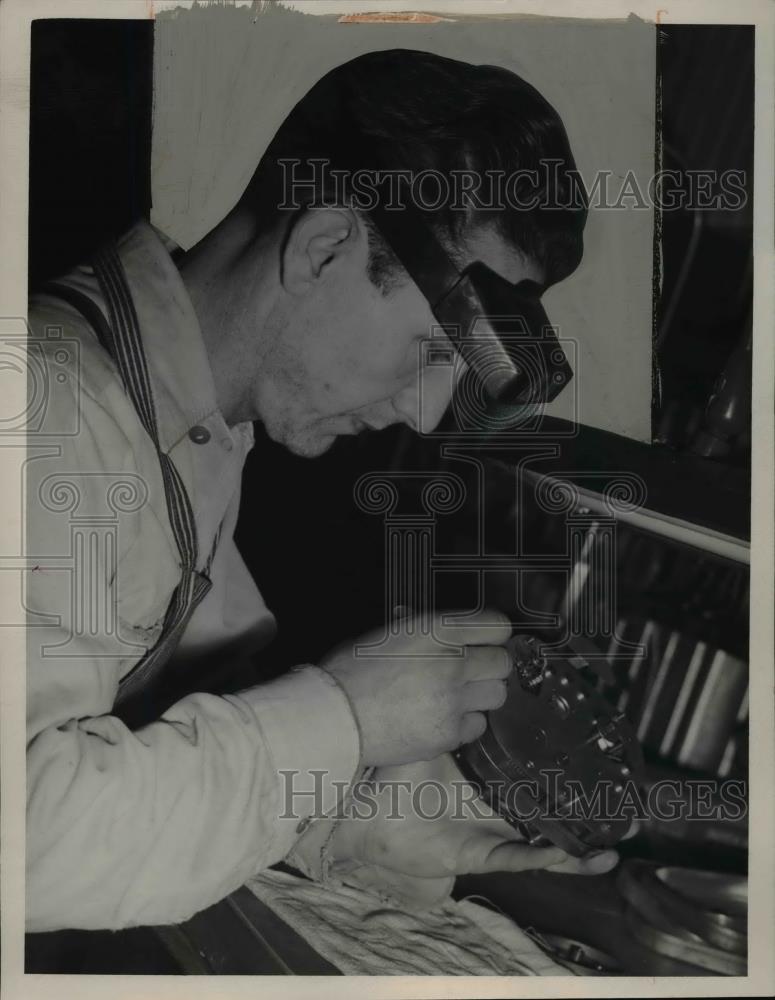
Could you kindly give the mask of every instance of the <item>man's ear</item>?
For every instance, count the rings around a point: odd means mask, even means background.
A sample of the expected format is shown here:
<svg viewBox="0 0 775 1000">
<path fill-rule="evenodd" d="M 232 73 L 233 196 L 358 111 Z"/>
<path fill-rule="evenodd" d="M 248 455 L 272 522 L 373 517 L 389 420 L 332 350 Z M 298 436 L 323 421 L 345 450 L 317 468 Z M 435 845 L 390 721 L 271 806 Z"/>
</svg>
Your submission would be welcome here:
<svg viewBox="0 0 775 1000">
<path fill-rule="evenodd" d="M 282 255 L 282 285 L 290 294 L 304 294 L 326 275 L 332 264 L 352 252 L 358 240 L 359 228 L 355 214 L 347 209 L 311 209 L 304 212 L 293 224 L 287 238 Z"/>
</svg>

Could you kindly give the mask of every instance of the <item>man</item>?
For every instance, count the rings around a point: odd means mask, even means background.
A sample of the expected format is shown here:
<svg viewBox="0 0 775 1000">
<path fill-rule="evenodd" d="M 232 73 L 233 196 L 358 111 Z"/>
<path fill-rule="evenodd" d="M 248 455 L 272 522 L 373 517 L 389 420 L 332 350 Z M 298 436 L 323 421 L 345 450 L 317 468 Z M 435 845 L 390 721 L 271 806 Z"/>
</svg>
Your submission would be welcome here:
<svg viewBox="0 0 775 1000">
<path fill-rule="evenodd" d="M 117 243 L 32 298 L 29 325 L 61 387 L 50 395 L 40 441 L 56 440 L 57 448 L 31 452 L 27 484 L 28 548 L 40 562 L 29 575 L 27 929 L 112 928 L 183 920 L 232 891 L 256 872 L 287 857 L 305 832 L 313 807 L 333 808 L 337 791 L 367 767 L 393 767 L 433 760 L 483 732 L 486 712 L 504 702 L 509 628 L 503 616 L 490 611 L 459 629 L 436 627 L 434 639 L 406 629 L 383 646 L 380 657 L 359 658 L 352 642 L 276 681 L 224 695 L 194 692 L 169 703 L 165 678 L 181 672 L 194 653 L 222 672 L 269 640 L 275 625 L 233 543 L 242 466 L 252 442 L 251 421 L 260 420 L 271 437 L 299 455 L 319 456 L 341 435 L 400 422 L 432 428 L 449 405 L 451 388 L 446 370 L 416 368 L 417 345 L 434 321 L 429 306 L 352 200 L 318 196 L 293 211 L 284 210 L 287 158 L 304 165 L 321 154 L 386 169 L 528 168 L 544 159 L 561 161 L 549 184 L 566 184 L 574 165 L 562 124 L 540 95 L 512 74 L 417 53 L 389 52 L 361 57 L 331 73 L 290 113 L 236 207 L 203 241 L 174 263 L 160 236 L 141 221 Z M 461 211 L 443 207 L 427 216 L 438 238 L 461 265 L 479 259 L 512 283 L 526 277 L 546 286 L 570 273 L 580 260 L 583 211 Z M 295 772 L 295 791 L 315 788 L 315 769 L 326 772 L 320 794 L 293 817 L 284 814 L 282 772 Z M 561 852 L 519 846 L 502 867 L 534 867 L 562 862 Z M 368 852 L 353 844 L 350 856 L 369 863 Z M 76 344 L 67 363 L 60 359 L 63 342 Z M 509 848 L 514 837 L 495 831 L 495 840 Z M 312 823 L 313 842 L 325 825 Z"/>
</svg>

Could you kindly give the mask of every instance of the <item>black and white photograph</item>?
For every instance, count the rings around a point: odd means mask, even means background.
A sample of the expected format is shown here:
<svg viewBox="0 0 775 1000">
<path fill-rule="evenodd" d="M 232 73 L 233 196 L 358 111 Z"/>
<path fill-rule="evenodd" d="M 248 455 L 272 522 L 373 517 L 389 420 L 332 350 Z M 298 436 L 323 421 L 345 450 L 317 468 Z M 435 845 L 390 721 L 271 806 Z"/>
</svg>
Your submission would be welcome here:
<svg viewBox="0 0 775 1000">
<path fill-rule="evenodd" d="M 361 997 L 770 995 L 775 987 L 773 696 L 773 6 L 753 0 L 733 11 L 711 1 L 656 7 L 493 0 L 204 2 L 1 0 L 0 234 L 0 454 L 3 463 L 2 614 L 2 947 L 8 997 L 192 996 L 177 976 L 217 977 L 203 996 L 265 996 L 329 995 Z"/>
</svg>

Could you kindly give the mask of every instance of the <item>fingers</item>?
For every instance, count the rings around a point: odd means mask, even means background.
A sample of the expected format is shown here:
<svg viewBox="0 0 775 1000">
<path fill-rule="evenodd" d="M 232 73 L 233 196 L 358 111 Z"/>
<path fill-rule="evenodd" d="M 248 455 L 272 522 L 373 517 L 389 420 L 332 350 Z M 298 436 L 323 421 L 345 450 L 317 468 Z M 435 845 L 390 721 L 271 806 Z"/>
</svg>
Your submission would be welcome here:
<svg viewBox="0 0 775 1000">
<path fill-rule="evenodd" d="M 497 835 L 488 835 L 480 837 L 479 858 L 473 861 L 471 867 L 467 868 L 467 874 L 481 874 L 491 872 L 516 872 L 549 868 L 563 861 L 568 856 L 557 847 L 532 847 L 523 843 L 505 840 Z"/>
<path fill-rule="evenodd" d="M 490 680 L 506 680 L 510 675 L 513 668 L 511 655 L 505 647 L 496 645 L 490 646 L 481 645 L 467 648 L 462 671 L 463 677 L 466 682 L 474 682 Z"/>
<path fill-rule="evenodd" d="M 511 621 L 502 612 L 492 609 L 486 609 L 474 615 L 468 616 L 454 624 L 443 622 L 449 615 L 437 616 L 438 637 L 444 641 L 468 646 L 487 645 L 499 646 L 505 644 L 512 635 Z"/>
<path fill-rule="evenodd" d="M 507 695 L 507 687 L 504 680 L 484 680 L 473 683 L 468 683 L 463 688 L 461 694 L 463 712 L 483 712 L 499 708 L 505 703 Z"/>
<path fill-rule="evenodd" d="M 600 875 L 613 869 L 617 864 L 619 859 L 616 851 L 610 850 L 605 850 L 579 858 L 568 856 L 558 864 L 550 866 L 548 870 L 565 874 L 588 875 Z"/>
<path fill-rule="evenodd" d="M 460 740 L 461 744 L 465 744 L 483 735 L 487 727 L 486 716 L 480 712 L 468 712 L 461 718 L 460 733 Z"/>
<path fill-rule="evenodd" d="M 492 872 L 513 872 L 543 869 L 553 872 L 591 876 L 603 874 L 613 869 L 619 861 L 616 851 L 606 850 L 581 858 L 572 857 L 558 847 L 532 847 L 524 843 L 505 839 L 498 834 L 484 834 L 477 837 L 476 856 L 469 859 L 465 872 L 473 874 Z"/>
</svg>

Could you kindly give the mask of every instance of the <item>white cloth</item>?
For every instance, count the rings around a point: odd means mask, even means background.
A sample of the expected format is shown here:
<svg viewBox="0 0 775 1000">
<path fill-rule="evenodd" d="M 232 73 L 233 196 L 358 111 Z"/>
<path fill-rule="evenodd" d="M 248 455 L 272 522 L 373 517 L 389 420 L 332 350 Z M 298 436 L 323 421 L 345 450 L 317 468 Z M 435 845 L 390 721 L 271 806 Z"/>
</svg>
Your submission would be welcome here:
<svg viewBox="0 0 775 1000">
<path fill-rule="evenodd" d="M 499 976 L 568 975 L 568 970 L 554 963 L 511 919 L 468 900 L 456 901 L 449 899 L 431 909 L 410 912 L 365 890 L 349 886 L 317 883 L 282 871 L 266 871 L 248 881 L 247 887 L 310 944 L 322 956 L 346 975 L 495 975 Z"/>
<path fill-rule="evenodd" d="M 333 781 L 350 782 L 359 766 L 359 735 L 347 697 L 328 674 L 311 665 L 232 697 L 195 694 L 181 700 L 155 722 L 133 733 L 111 713 L 120 681 L 155 642 L 180 573 L 179 557 L 170 526 L 158 458 L 110 359 L 81 315 L 58 299 L 41 293 L 30 300 L 29 320 L 35 356 L 48 377 L 43 420 L 28 442 L 25 510 L 28 620 L 27 929 L 33 931 L 73 928 L 111 928 L 182 921 L 240 886 L 250 875 L 284 858 L 298 837 L 298 822 L 316 806 L 313 796 L 295 796 L 296 817 L 280 818 L 288 801 L 281 769 L 297 771 L 296 791 L 315 787 L 307 768 L 327 770 L 322 789 L 323 808 L 335 801 Z M 134 299 L 150 371 L 162 447 L 171 456 L 187 488 L 197 524 L 201 567 L 214 549 L 211 591 L 196 611 L 181 643 L 180 656 L 205 649 L 216 659 L 221 649 L 255 649 L 272 637 L 275 624 L 233 542 L 243 464 L 253 441 L 250 425 L 228 428 L 216 405 L 215 390 L 201 331 L 181 277 L 155 231 L 141 222 L 120 239 L 118 249 Z M 62 279 L 105 308 L 93 270 L 79 267 Z"/>
</svg>

